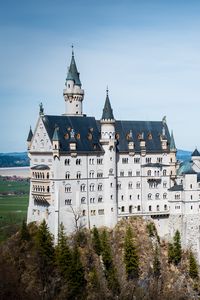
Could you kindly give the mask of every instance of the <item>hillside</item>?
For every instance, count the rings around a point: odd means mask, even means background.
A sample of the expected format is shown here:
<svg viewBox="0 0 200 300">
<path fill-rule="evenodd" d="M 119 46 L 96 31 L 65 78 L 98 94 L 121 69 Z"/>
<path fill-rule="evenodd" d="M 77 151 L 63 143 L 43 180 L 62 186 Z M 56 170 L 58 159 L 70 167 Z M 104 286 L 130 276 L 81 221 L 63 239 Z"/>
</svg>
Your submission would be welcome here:
<svg viewBox="0 0 200 300">
<path fill-rule="evenodd" d="M 0 299 L 27 299 L 67 299 L 110 300 L 114 299 L 127 300 L 131 299 L 156 300 L 174 299 L 179 300 L 199 299 L 200 288 L 198 279 L 192 279 L 189 275 L 189 266 L 188 253 L 182 253 L 181 262 L 176 265 L 168 262 L 168 243 L 160 241 L 153 225 L 149 225 L 140 218 L 130 218 L 132 219 L 120 221 L 114 230 L 95 230 L 91 232 L 84 230 L 78 232 L 67 239 L 61 234 L 58 247 L 53 247 L 50 234 L 45 229 L 45 224 L 41 225 L 39 229 L 33 224 L 29 225 L 29 233 L 23 226 L 23 230 L 15 235 L 2 245 L 0 249 Z M 133 233 L 133 238 L 128 235 L 129 231 Z M 129 262 L 129 266 L 124 262 Z"/>
<path fill-rule="evenodd" d="M 0 153 L 0 168 L 5 167 L 20 167 L 29 166 L 29 159 L 27 153 L 28 152 L 22 152 L 16 153 L 18 152 L 15 152 L 11 153 Z"/>
</svg>

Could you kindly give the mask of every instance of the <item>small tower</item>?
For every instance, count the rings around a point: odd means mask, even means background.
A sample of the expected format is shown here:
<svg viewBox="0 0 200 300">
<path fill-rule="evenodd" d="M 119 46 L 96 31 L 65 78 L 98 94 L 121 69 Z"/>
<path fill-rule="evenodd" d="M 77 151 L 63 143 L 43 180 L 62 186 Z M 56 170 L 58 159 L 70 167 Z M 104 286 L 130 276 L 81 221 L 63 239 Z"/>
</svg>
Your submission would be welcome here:
<svg viewBox="0 0 200 300">
<path fill-rule="evenodd" d="M 73 45 L 72 47 L 72 56 L 70 66 L 68 70 L 68 72 L 65 85 L 67 87 L 63 90 L 63 94 L 65 101 L 65 107 L 66 107 L 65 111 L 65 115 L 70 115 L 83 116 L 82 109 L 82 103 L 84 96 L 84 91 L 81 87 L 81 82 L 79 77 L 79 73 L 77 69 L 75 60 L 74 56 Z"/>
<path fill-rule="evenodd" d="M 197 171 L 200 167 L 200 154 L 198 150 L 197 151 L 197 147 L 192 154 L 191 157 L 191 158 L 193 162 L 196 167 Z"/>
<path fill-rule="evenodd" d="M 170 143 L 170 175 L 173 180 L 176 176 L 176 154 L 177 150 L 175 144 L 174 136 L 173 135 L 173 131 L 171 132 Z"/>
<path fill-rule="evenodd" d="M 30 150 L 31 143 L 33 135 L 33 133 L 31 127 L 30 128 L 27 140 L 27 149 Z"/>
<path fill-rule="evenodd" d="M 111 227 L 111 228 L 115 226 L 117 222 L 117 208 L 116 177 L 116 149 L 115 126 L 115 121 L 108 94 L 108 88 L 106 94 L 106 99 L 101 120 L 100 119 L 101 127 L 101 137 L 100 142 L 104 151 L 104 165 L 103 170 L 104 176 L 108 178 L 105 180 L 104 197 L 105 222 L 105 226 Z"/>
<path fill-rule="evenodd" d="M 59 129 L 56 124 L 55 127 L 54 132 L 52 140 L 53 144 L 53 156 L 54 158 L 57 157 L 59 158 L 60 154 L 59 152 L 60 150 L 60 144 L 59 133 Z"/>
</svg>

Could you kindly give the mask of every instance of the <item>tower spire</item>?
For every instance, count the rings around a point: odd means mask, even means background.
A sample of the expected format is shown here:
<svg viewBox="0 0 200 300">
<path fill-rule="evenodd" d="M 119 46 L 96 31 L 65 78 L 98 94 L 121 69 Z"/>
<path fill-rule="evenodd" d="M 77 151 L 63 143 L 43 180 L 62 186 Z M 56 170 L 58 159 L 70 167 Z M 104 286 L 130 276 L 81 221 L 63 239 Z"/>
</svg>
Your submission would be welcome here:
<svg viewBox="0 0 200 300">
<path fill-rule="evenodd" d="M 113 110 L 112 109 L 109 98 L 108 92 L 108 88 L 107 86 L 106 93 L 106 97 L 105 104 L 103 110 L 102 118 L 100 119 L 105 120 L 114 120 Z"/>
<path fill-rule="evenodd" d="M 170 150 L 172 151 L 176 151 L 175 141 L 174 140 L 173 131 L 171 131 L 170 145 Z"/>
</svg>

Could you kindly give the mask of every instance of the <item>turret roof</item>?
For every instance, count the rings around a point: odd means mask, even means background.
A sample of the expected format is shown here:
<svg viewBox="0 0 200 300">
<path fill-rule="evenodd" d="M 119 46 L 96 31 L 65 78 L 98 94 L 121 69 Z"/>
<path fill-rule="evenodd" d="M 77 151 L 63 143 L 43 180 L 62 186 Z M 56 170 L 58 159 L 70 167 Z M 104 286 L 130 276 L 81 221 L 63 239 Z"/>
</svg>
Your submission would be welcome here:
<svg viewBox="0 0 200 300">
<path fill-rule="evenodd" d="M 33 133 L 31 127 L 30 128 L 27 140 L 27 142 L 31 142 L 33 135 Z"/>
<path fill-rule="evenodd" d="M 196 156 L 200 156 L 200 154 L 198 150 L 197 151 L 197 147 L 192 154 L 191 156 L 193 157 Z"/>
<path fill-rule="evenodd" d="M 72 56 L 70 65 L 67 76 L 66 80 L 72 80 L 74 81 L 76 85 L 81 86 L 81 82 L 79 77 L 79 73 L 77 69 L 75 60 L 74 56 L 74 52 L 72 50 Z"/>
<path fill-rule="evenodd" d="M 107 92 L 105 103 L 103 110 L 102 118 L 100 119 L 114 119 L 113 112 L 113 110 L 112 110 L 108 94 L 108 89 Z"/>
<path fill-rule="evenodd" d="M 59 141 L 59 139 L 58 130 L 59 130 L 57 126 L 55 126 L 55 127 L 52 140 L 55 141 Z"/>
<path fill-rule="evenodd" d="M 170 150 L 176 150 L 176 147 L 173 134 L 173 130 L 171 133 L 170 142 Z"/>
</svg>

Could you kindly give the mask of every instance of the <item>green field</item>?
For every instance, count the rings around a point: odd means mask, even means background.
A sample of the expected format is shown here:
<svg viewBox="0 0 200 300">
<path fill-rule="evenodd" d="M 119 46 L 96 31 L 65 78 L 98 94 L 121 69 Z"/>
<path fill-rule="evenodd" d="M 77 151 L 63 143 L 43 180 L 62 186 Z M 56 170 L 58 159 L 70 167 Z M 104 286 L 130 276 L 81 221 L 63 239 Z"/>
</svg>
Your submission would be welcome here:
<svg viewBox="0 0 200 300">
<path fill-rule="evenodd" d="M 19 229 L 23 219 L 26 219 L 27 213 L 28 202 L 29 182 L 25 181 L 3 181 L 1 177 L 0 182 L 0 238 L 0 242 L 4 240 L 10 236 L 14 233 Z M 11 193 L 16 193 L 16 195 L 8 195 Z M 3 193 L 8 193 L 6 194 Z"/>
</svg>

